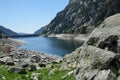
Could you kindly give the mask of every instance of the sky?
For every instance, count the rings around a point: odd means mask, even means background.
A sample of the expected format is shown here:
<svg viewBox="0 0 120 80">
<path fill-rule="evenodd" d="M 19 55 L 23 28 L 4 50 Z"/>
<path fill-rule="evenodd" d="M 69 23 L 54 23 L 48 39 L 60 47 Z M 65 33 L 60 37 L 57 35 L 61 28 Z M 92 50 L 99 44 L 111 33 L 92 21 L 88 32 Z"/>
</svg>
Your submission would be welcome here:
<svg viewBox="0 0 120 80">
<path fill-rule="evenodd" d="M 67 4 L 68 4 L 69 0 L 0 0 L 0 25 L 1 25 L 14 31 L 20 33 L 18 32 L 27 33 L 32 33 L 37 30 L 41 28 L 40 27 L 44 26 L 50 23 L 51 20 L 55 17 L 58 12 L 64 9 Z"/>
</svg>

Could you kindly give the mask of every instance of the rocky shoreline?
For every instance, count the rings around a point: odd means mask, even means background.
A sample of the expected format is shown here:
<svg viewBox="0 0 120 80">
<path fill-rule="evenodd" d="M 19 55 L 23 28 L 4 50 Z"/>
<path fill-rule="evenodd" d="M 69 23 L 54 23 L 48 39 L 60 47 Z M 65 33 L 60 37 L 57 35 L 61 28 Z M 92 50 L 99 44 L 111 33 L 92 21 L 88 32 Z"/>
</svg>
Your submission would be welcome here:
<svg viewBox="0 0 120 80">
<path fill-rule="evenodd" d="M 48 67 L 48 65 L 52 63 L 53 62 L 58 63 L 62 58 L 56 56 L 52 56 L 42 53 L 35 51 L 33 51 L 25 49 L 20 49 L 19 47 L 21 44 L 22 46 L 24 42 L 22 41 L 17 40 L 8 38 L 9 39 L 0 39 L 0 50 L 1 48 L 0 53 L 0 64 L 3 65 L 7 66 L 8 68 L 8 72 L 11 72 L 23 74 L 26 73 L 26 68 L 30 70 L 31 71 L 39 69 L 44 67 Z M 53 67 L 51 66 L 53 65 L 49 66 L 50 67 Z"/>
<path fill-rule="evenodd" d="M 82 41 L 86 41 L 88 37 L 88 35 L 86 34 L 51 34 L 46 37 L 51 37 L 64 40 L 71 40 Z"/>
</svg>

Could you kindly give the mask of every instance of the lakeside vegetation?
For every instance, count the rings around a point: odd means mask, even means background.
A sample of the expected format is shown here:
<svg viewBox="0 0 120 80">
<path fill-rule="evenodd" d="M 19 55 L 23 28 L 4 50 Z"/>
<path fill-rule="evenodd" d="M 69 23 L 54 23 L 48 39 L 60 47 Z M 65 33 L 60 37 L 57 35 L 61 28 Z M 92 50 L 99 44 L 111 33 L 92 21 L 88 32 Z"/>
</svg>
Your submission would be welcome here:
<svg viewBox="0 0 120 80">
<path fill-rule="evenodd" d="M 38 70 L 34 71 L 28 71 L 27 69 L 27 74 L 21 74 L 13 73 L 9 73 L 6 66 L 4 65 L 0 65 L 0 80 L 75 80 L 73 76 L 68 76 L 64 78 L 62 78 L 63 76 L 69 72 L 69 70 L 60 70 L 60 66 L 55 66 L 55 68 L 42 68 Z M 52 73 L 54 74 L 49 74 L 50 71 L 54 69 L 57 69 Z M 37 75 L 36 79 L 35 77 Z M 35 75 L 33 74 L 37 74 Z"/>
</svg>

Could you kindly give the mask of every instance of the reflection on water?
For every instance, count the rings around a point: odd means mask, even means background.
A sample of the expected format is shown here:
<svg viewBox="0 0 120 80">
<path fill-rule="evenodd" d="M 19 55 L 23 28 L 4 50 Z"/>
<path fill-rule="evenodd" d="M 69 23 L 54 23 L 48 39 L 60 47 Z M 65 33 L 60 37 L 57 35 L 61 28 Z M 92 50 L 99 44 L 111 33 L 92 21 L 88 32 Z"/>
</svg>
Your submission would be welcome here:
<svg viewBox="0 0 120 80">
<path fill-rule="evenodd" d="M 31 37 L 27 38 L 18 38 L 16 39 L 24 40 L 25 41 L 25 45 L 21 46 L 21 48 L 26 48 L 30 50 L 34 50 L 49 54 L 51 55 L 64 56 L 64 55 L 73 51 L 77 48 L 83 44 L 84 43 L 80 41 L 68 40 L 61 40 L 54 38 L 40 37 Z"/>
</svg>

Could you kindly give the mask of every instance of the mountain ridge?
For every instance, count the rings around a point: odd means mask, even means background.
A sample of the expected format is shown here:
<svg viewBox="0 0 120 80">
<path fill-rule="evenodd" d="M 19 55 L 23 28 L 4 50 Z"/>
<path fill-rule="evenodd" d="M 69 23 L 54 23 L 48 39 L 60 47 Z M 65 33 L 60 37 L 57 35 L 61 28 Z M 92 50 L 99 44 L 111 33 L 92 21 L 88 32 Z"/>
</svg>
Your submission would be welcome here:
<svg viewBox="0 0 120 80">
<path fill-rule="evenodd" d="M 45 27 L 41 27 L 41 28 L 33 33 L 33 34 L 37 34 L 37 35 L 42 33 L 44 31 Z"/>
<path fill-rule="evenodd" d="M 11 30 L 0 25 L 0 32 L 6 35 L 8 37 L 12 37 L 17 36 L 19 35 L 15 32 Z"/>
<path fill-rule="evenodd" d="M 47 25 L 46 24 L 44 31 L 40 34 L 47 34 L 45 35 L 54 34 L 68 33 L 75 34 L 80 34 L 78 33 L 84 34 L 92 32 L 93 29 L 95 29 L 95 27 L 101 23 L 104 19 L 110 16 L 120 12 L 120 1 L 118 0 L 113 0 L 115 1 L 109 0 L 70 0 L 68 5 L 66 6 L 64 10 L 63 10 L 58 13 L 57 14 L 55 18 Z"/>
</svg>

